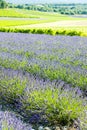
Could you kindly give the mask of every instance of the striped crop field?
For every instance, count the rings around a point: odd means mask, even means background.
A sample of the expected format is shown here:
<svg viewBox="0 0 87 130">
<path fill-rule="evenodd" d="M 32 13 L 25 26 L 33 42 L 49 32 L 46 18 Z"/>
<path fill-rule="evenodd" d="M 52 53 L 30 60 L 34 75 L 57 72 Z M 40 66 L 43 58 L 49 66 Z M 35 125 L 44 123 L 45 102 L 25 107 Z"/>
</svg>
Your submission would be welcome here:
<svg viewBox="0 0 87 130">
<path fill-rule="evenodd" d="M 20 118 L 17 119 L 13 113 L 13 115 L 9 112 L 0 112 L 0 116 L 2 120 L 0 122 L 6 128 L 13 130 L 30 130 L 34 129 L 36 130 L 43 127 L 43 129 L 48 126 L 52 130 L 58 126 L 64 130 L 66 126 L 66 128 L 72 130 L 72 129 L 77 130 L 76 126 L 82 130 L 87 130 L 87 52 L 87 38 L 78 36 L 65 36 L 57 35 L 59 36 L 54 36 L 43 34 L 36 34 L 14 33 L 10 33 L 0 32 L 0 105 L 2 105 L 2 108 L 6 110 L 7 109 L 11 111 L 14 110 L 14 113 L 18 114 Z M 13 123 L 9 123 L 11 118 L 12 122 Z M 6 114 L 6 119 L 5 117 Z"/>
<path fill-rule="evenodd" d="M 45 33 L 46 35 L 46 31 L 43 30 L 45 29 L 47 29 L 49 33 L 49 28 L 50 29 L 53 30 L 53 35 L 58 33 L 59 34 L 68 35 L 70 34 L 72 35 L 87 36 L 87 18 L 77 17 L 73 17 L 65 15 L 63 15 L 55 13 L 42 12 L 36 11 L 30 11 L 23 9 L 0 9 L 0 31 L 11 32 L 25 32 L 36 33 L 34 32 L 41 33 L 39 32 L 41 31 L 37 31 L 37 29 L 41 29 L 43 31 L 40 32 Z M 32 29 L 34 30 L 36 31 L 32 31 Z M 73 34 L 70 33 L 73 32 Z M 24 31 L 25 30 L 27 31 Z M 64 33 L 65 31 L 65 34 Z"/>
</svg>

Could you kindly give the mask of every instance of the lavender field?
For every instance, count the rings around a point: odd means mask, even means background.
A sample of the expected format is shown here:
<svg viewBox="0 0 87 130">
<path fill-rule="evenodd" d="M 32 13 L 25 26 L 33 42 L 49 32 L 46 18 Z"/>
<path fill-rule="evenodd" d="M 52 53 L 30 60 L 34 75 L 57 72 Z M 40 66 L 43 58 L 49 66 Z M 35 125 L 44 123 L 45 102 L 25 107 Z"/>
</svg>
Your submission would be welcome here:
<svg viewBox="0 0 87 130">
<path fill-rule="evenodd" d="M 71 36 L 60 36 L 62 35 L 54 36 L 42 34 L 33 34 L 11 33 L 2 33 L 1 31 L 0 36 L 0 104 L 4 106 L 8 105 L 11 110 L 13 109 L 22 117 L 23 121 L 19 121 L 21 126 L 20 130 L 24 129 L 29 130 L 34 128 L 35 130 L 39 129 L 34 126 L 44 126 L 42 127 L 49 126 L 51 130 L 57 126 L 61 126 L 61 130 L 67 125 L 67 130 L 87 130 L 87 37 Z M 15 126 L 15 122 L 14 120 L 19 120 L 14 118 L 18 118 L 13 116 L 13 124 L 12 128 L 6 128 L 13 130 L 18 130 L 19 126 Z M 3 111 L 1 109 L 0 117 L 1 123 L 4 119 L 2 115 Z M 8 126 L 5 127 L 9 127 L 9 121 L 7 122 Z M 25 126 L 25 121 L 28 125 Z M 76 127 L 75 122 L 78 122 Z"/>
</svg>

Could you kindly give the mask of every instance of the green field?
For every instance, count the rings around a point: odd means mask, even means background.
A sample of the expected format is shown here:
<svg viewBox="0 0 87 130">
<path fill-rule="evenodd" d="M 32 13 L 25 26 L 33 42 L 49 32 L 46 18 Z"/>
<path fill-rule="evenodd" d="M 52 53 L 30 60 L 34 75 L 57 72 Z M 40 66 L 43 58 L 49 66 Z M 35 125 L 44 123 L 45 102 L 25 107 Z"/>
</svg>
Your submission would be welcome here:
<svg viewBox="0 0 87 130">
<path fill-rule="evenodd" d="M 65 18 L 69 19 L 73 19 L 71 20 L 76 19 L 76 18 L 71 17 L 73 18 L 71 18 L 65 15 L 57 14 L 59 13 L 55 13 L 51 12 L 53 13 L 46 12 L 42 12 L 29 10 L 21 9 L 0 9 L 0 17 L 11 17 L 24 18 L 51 18 L 51 21 L 53 19 L 57 20 L 55 19 L 59 20 L 57 19 L 67 19 Z M 79 19 L 78 17 L 77 19 Z"/>
<path fill-rule="evenodd" d="M 74 35 L 76 34 L 77 36 L 77 34 L 81 36 L 87 36 L 87 18 L 81 18 L 73 17 L 65 15 L 63 15 L 56 13 L 41 12 L 37 11 L 33 11 L 22 9 L 0 9 L 0 29 L 2 32 L 3 30 L 6 31 L 10 32 L 8 30 L 10 29 L 11 32 L 28 32 L 28 31 L 30 29 L 32 31 L 29 31 L 31 33 L 33 33 L 32 28 L 34 31 L 34 28 L 36 33 L 40 33 L 40 32 L 40 31 L 37 31 L 37 29 L 42 29 L 40 30 L 49 29 L 53 30 L 53 34 L 57 34 L 57 33 L 54 33 L 58 31 L 58 33 L 59 34 L 63 34 L 65 35 L 69 34 L 69 32 L 73 31 L 75 32 Z M 42 33 L 46 33 L 46 31 L 41 31 L 41 32 Z M 61 32 L 66 32 L 65 34 Z M 23 30 L 28 30 L 26 31 Z M 15 31 L 16 30 L 18 31 Z M 22 31 L 19 31 L 20 30 Z"/>
</svg>

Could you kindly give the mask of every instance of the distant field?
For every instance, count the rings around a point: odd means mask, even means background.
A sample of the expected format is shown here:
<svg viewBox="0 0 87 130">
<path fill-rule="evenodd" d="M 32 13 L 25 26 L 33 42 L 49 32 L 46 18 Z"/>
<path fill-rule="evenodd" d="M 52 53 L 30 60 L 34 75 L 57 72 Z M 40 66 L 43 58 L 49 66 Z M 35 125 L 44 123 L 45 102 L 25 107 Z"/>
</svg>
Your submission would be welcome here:
<svg viewBox="0 0 87 130">
<path fill-rule="evenodd" d="M 0 21 L 0 27 L 13 26 L 27 25 L 43 23 L 55 22 L 56 21 L 67 20 L 72 19 L 68 17 L 63 15 L 63 16 L 59 14 L 53 13 L 45 13 L 36 11 L 32 11 L 17 9 L 1 9 L 0 12 L 0 18 L 1 16 Z"/>
<path fill-rule="evenodd" d="M 46 28 L 55 27 L 53 28 L 58 27 L 78 27 L 76 26 L 82 27 L 87 26 L 87 22 L 85 19 L 84 21 L 80 20 L 74 21 L 70 20 L 66 21 L 68 20 L 64 21 L 66 20 L 62 21 L 52 22 L 48 23 L 38 24 L 33 25 L 35 24 L 31 25 L 23 26 L 18 26 L 22 28 L 27 28 L 27 27 L 31 28 L 30 27 L 38 28 L 42 28 L 42 27 Z"/>
<path fill-rule="evenodd" d="M 8 31 L 7 28 L 11 31 L 16 32 L 13 30 L 17 29 L 16 33 L 18 31 L 19 33 L 18 29 L 22 30 L 19 32 L 23 32 L 23 30 L 34 29 L 51 29 L 56 31 L 59 30 L 63 29 L 61 30 L 66 31 L 76 31 L 76 34 L 80 32 L 81 32 L 81 35 L 86 36 L 87 36 L 87 18 L 74 17 L 63 15 L 56 13 L 41 12 L 37 11 L 33 11 L 21 9 L 0 9 L 0 28 L 1 32 L 3 27 L 4 29 L 4 30 Z M 60 32 L 61 31 L 57 32 L 60 33 Z"/>
<path fill-rule="evenodd" d="M 55 22 L 45 23 L 35 24 L 29 25 L 15 26 L 12 28 L 17 28 L 22 29 L 20 28 L 25 29 L 31 28 L 35 29 L 33 28 L 39 29 L 43 28 L 44 29 L 48 29 L 46 28 L 58 30 L 58 29 L 62 29 L 65 30 L 63 29 L 68 30 L 75 30 L 80 31 L 86 33 L 87 33 L 87 22 L 85 19 L 84 21 L 80 20 L 74 21 L 69 20 L 67 21 L 61 21 Z"/>
<path fill-rule="evenodd" d="M 48 18 L 46 19 L 50 18 L 52 20 L 53 19 L 57 20 L 56 19 L 58 20 L 59 18 L 60 20 L 65 18 L 66 20 L 66 18 L 69 19 L 73 19 L 75 18 L 70 18 L 64 15 L 63 15 L 56 13 L 52 13 L 44 12 L 34 11 L 22 9 L 0 9 L 0 17 L 11 17 L 15 18 L 13 17 L 20 18 Z"/>
<path fill-rule="evenodd" d="M 21 11 L 18 9 L 0 9 L 0 17 L 16 17 L 20 18 L 18 17 L 23 18 L 28 18 L 32 17 L 35 18 L 33 17 L 37 18 L 39 16 L 32 15 L 28 13 L 21 10 Z"/>
<path fill-rule="evenodd" d="M 0 20 L 0 27 L 6 27 L 19 26 L 24 26 L 22 25 L 26 26 L 25 25 L 37 24 L 47 22 L 47 19 L 46 21 L 40 20 L 31 20 L 33 19 L 29 20 L 17 20 L 11 19 L 13 20 Z"/>
</svg>

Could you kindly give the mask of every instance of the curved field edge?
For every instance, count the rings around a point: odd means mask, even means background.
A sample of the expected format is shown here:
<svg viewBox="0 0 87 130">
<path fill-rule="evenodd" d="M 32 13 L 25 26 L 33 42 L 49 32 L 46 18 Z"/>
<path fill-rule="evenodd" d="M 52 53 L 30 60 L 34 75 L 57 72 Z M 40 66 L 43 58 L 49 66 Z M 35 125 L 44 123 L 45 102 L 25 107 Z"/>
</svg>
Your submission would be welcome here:
<svg viewBox="0 0 87 130">
<path fill-rule="evenodd" d="M 47 28 L 49 29 L 37 28 L 28 28 L 30 29 L 16 28 L 4 27 L 0 27 L 0 32 L 11 32 L 20 33 L 18 32 L 23 33 L 27 33 L 38 34 L 42 34 L 57 35 L 63 35 L 78 36 L 87 36 L 87 32 L 83 31 L 81 30 L 83 29 L 77 29 L 73 28 L 75 29 L 69 28 L 63 28 L 59 27 L 59 29 L 55 29 Z"/>
<path fill-rule="evenodd" d="M 9 17 L 24 18 L 50 18 L 52 21 L 52 18 L 54 18 L 58 20 L 59 18 L 62 19 L 67 20 L 65 19 L 72 20 L 83 20 L 83 18 L 77 18 L 62 14 L 51 12 L 43 12 L 31 10 L 21 9 L 13 9 L 10 8 L 6 9 L 0 9 L 0 17 Z"/>
<path fill-rule="evenodd" d="M 23 9 L 0 9 L 0 17 L 17 17 L 22 18 L 20 17 L 24 18 L 28 18 L 32 16 L 32 18 L 36 16 L 34 15 L 38 16 L 35 18 L 39 18 L 41 15 L 45 16 L 49 15 L 48 16 L 52 15 L 50 16 L 54 16 L 49 13 L 42 12 L 38 11 L 35 11 Z M 59 14 L 55 13 L 54 14 L 54 15 L 59 16 Z"/>
</svg>

